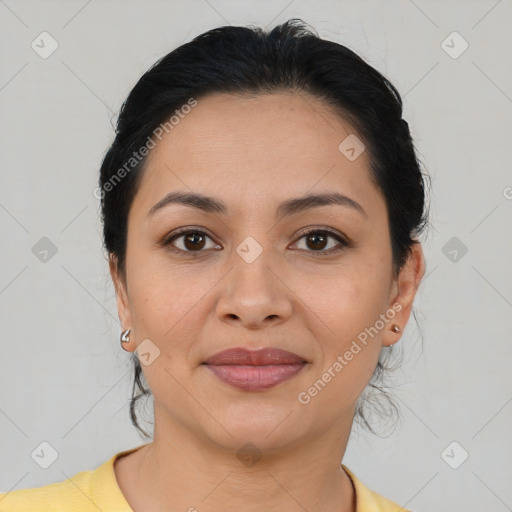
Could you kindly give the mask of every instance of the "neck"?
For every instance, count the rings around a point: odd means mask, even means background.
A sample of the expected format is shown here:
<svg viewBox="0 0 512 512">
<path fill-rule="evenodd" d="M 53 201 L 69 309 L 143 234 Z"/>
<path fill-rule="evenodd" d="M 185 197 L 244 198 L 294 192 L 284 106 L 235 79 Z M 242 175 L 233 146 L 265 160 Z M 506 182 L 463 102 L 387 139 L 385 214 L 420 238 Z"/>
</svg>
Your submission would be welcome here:
<svg viewBox="0 0 512 512">
<path fill-rule="evenodd" d="M 304 511 L 319 510 L 347 512 L 355 512 L 355 495 L 351 480 L 341 466 L 352 422 L 335 423 L 329 431 L 276 448 L 261 450 L 249 447 L 242 451 L 217 445 L 210 440 L 196 435 L 178 423 L 159 421 L 155 420 L 154 442 L 135 452 L 129 468 L 124 468 L 122 479 L 118 478 L 121 489 L 135 512 L 173 510 L 212 512 L 239 511 L 254 512 L 263 510 Z"/>
</svg>

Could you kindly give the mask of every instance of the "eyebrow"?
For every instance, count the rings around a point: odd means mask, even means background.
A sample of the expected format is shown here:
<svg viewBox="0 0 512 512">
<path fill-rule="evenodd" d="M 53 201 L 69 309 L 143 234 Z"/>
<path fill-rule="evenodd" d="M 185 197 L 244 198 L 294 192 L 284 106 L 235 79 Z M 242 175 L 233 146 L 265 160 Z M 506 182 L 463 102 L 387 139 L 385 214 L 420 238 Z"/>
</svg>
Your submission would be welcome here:
<svg viewBox="0 0 512 512">
<path fill-rule="evenodd" d="M 345 195 L 335 192 L 328 192 L 324 193 L 311 194 L 301 197 L 286 200 L 279 205 L 276 215 L 279 218 L 291 215 L 318 207 L 329 205 L 338 205 L 354 209 L 367 218 L 368 216 L 362 206 L 356 201 Z M 224 202 L 216 198 L 197 193 L 175 191 L 169 193 L 150 209 L 148 216 L 152 216 L 158 211 L 167 206 L 173 204 L 179 204 L 195 208 L 207 213 L 214 213 L 227 214 L 228 208 Z"/>
</svg>

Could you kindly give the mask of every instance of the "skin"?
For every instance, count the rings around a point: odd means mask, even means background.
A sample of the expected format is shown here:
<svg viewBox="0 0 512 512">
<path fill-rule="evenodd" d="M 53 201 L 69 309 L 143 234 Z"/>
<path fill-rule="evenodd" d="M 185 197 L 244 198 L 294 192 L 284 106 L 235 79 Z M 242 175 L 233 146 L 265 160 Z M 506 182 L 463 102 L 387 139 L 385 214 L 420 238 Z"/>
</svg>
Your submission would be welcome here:
<svg viewBox="0 0 512 512">
<path fill-rule="evenodd" d="M 119 271 L 114 257 L 109 260 L 122 328 L 131 328 L 130 342 L 123 347 L 130 352 L 148 338 L 161 352 L 143 371 L 154 398 L 154 441 L 115 462 L 115 472 L 120 488 L 134 511 L 187 510 L 215 511 L 310 510 L 355 511 L 354 491 L 349 477 L 340 465 L 351 429 L 356 402 L 372 376 L 382 347 L 396 343 L 402 334 L 391 331 L 393 323 L 405 328 L 425 267 L 422 246 L 418 243 L 398 279 L 393 278 L 389 227 L 384 198 L 371 181 L 367 152 L 351 162 L 337 147 L 354 130 L 317 98 L 298 94 L 278 93 L 252 96 L 217 94 L 204 97 L 149 153 L 144 176 L 129 213 L 125 276 Z M 295 377 L 266 390 L 252 392 L 234 388 L 219 379 L 200 362 L 219 351 L 239 346 L 254 349 L 270 346 L 292 351 L 310 362 Z M 403 307 L 306 406 L 297 400 L 298 393 L 308 390 L 365 329 L 372 325 L 396 303 Z M 311 193 L 336 191 L 351 197 L 365 209 L 366 216 L 351 208 L 338 205 L 321 206 L 276 220 L 276 209 L 282 201 Z M 202 212 L 187 205 L 171 204 L 149 217 L 149 209 L 171 191 L 197 192 L 221 199 L 228 206 L 228 214 Z M 305 227 L 330 228 L 353 242 L 353 246 L 326 253 L 339 244 L 335 238 L 327 238 L 323 246 L 302 235 Z M 164 248 L 158 242 L 182 226 L 203 230 L 208 237 L 187 243 L 183 236 Z M 248 264 L 235 250 L 247 236 L 253 237 L 263 250 L 256 260 Z M 241 462 L 236 453 L 250 441 L 262 457 L 250 466 Z"/>
</svg>

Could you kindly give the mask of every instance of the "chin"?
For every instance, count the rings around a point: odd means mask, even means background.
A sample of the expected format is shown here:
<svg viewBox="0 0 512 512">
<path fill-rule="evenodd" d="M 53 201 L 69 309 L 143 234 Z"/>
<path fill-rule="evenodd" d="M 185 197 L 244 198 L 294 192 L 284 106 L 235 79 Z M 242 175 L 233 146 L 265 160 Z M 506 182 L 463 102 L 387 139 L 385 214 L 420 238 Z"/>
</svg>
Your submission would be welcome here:
<svg viewBox="0 0 512 512">
<path fill-rule="evenodd" d="M 209 426 L 215 430 L 209 434 L 212 441 L 236 453 L 244 446 L 250 451 L 252 445 L 256 451 L 271 453 L 277 453 L 286 446 L 298 442 L 306 433 L 304 431 L 305 423 L 297 423 L 298 414 L 289 406 L 273 406 L 267 402 L 258 406 L 254 404 L 236 407 L 231 406 L 229 414 L 217 415 L 215 419 L 219 422 L 214 422 Z"/>
</svg>

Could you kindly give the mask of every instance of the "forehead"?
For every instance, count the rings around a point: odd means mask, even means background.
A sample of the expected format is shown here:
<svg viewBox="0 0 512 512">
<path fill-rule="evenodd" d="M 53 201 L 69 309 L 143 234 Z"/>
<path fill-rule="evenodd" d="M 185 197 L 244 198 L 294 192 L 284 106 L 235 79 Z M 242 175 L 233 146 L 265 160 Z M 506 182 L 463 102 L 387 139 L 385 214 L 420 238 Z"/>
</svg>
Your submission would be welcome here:
<svg viewBox="0 0 512 512">
<path fill-rule="evenodd" d="M 337 191 L 352 197 L 358 202 L 368 204 L 368 209 L 384 207 L 383 201 L 370 179 L 369 158 L 364 150 L 356 160 L 350 160 L 339 148 L 340 144 L 354 133 L 349 124 L 319 99 L 303 93 L 283 93 L 251 95 L 214 94 L 198 99 L 197 104 L 186 114 L 182 114 L 169 132 L 164 134 L 148 155 L 143 179 L 135 201 L 147 211 L 168 192 L 177 189 L 222 197 L 236 210 L 241 211 L 246 206 L 265 203 L 303 195 L 311 191 Z"/>
<path fill-rule="evenodd" d="M 337 157 L 339 143 L 352 131 L 346 122 L 334 113 L 321 100 L 302 93 L 283 93 L 252 95 L 214 94 L 197 100 L 197 105 L 174 126 L 158 145 L 150 158 L 158 158 L 163 153 L 177 150 L 176 156 L 186 154 L 193 162 L 197 159 L 212 158 L 220 163 L 227 159 L 248 160 L 255 157 L 262 166 L 268 161 L 277 157 L 282 160 L 282 167 L 303 157 L 310 159 Z"/>
</svg>

